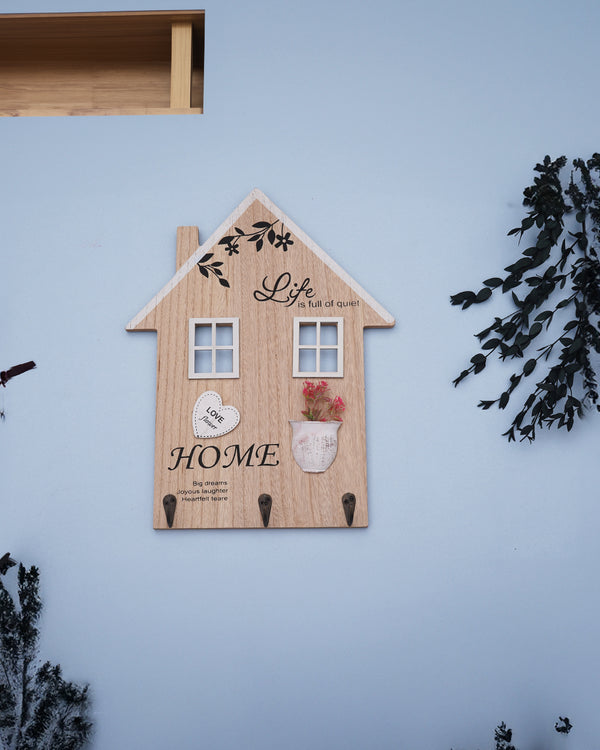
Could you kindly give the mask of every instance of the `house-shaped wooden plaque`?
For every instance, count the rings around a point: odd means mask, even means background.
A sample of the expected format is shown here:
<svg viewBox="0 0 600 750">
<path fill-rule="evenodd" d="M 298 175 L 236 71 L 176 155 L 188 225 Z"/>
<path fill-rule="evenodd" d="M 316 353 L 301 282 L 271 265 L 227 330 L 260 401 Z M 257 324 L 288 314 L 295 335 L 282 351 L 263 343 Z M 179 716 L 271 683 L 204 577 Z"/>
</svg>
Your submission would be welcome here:
<svg viewBox="0 0 600 750">
<path fill-rule="evenodd" d="M 178 227 L 176 274 L 127 326 L 128 331 L 157 331 L 157 378 L 154 503 L 154 528 L 364 527 L 368 525 L 366 463 L 363 328 L 394 326 L 393 318 L 261 192 L 255 189 L 202 246 L 198 246 L 198 227 Z M 304 421 L 306 382 L 318 389 L 323 380 L 329 385 L 328 398 L 340 397 L 345 405 L 342 420 Z"/>
</svg>

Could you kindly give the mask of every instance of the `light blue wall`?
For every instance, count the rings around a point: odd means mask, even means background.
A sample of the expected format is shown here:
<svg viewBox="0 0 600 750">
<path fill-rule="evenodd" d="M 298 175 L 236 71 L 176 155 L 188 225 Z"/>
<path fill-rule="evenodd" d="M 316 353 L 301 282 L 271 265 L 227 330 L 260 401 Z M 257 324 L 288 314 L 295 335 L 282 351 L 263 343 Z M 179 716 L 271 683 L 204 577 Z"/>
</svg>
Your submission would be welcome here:
<svg viewBox="0 0 600 750">
<path fill-rule="evenodd" d="M 597 450 L 600 421 L 592 416 L 567 434 L 545 434 L 531 447 L 502 441 L 509 414 L 476 410 L 478 398 L 495 396 L 511 371 L 501 366 L 454 391 L 450 382 L 475 350 L 473 335 L 498 307 L 461 312 L 448 305 L 449 294 L 476 285 L 511 262 L 517 248 L 505 232 L 521 221 L 520 193 L 544 154 L 587 157 L 600 148 L 597 58 L 600 6 L 594 1 L 375 0 L 364 2 L 206 1 L 206 115 L 193 117 L 19 118 L 0 120 L 1 367 L 34 358 L 38 369 L 11 382 L 3 395 L 7 418 L 0 426 L 0 549 L 41 568 L 44 600 L 42 656 L 62 664 L 68 678 L 92 683 L 96 715 L 95 750 L 256 750 L 471 749 L 490 747 L 493 727 L 503 719 L 513 728 L 519 748 L 587 750 L 598 745 L 599 646 Z M 173 273 L 176 226 L 196 224 L 205 239 L 253 187 L 258 186 L 397 318 L 396 329 L 366 332 L 370 528 L 364 531 L 154 532 L 151 521 L 155 367 L 154 334 L 130 336 L 123 327 Z M 124 0 L 119 4 L 3 0 L 2 12 L 193 8 L 191 2 Z M 559 714 L 569 716 L 576 727 L 567 739 L 551 729 Z"/>
</svg>

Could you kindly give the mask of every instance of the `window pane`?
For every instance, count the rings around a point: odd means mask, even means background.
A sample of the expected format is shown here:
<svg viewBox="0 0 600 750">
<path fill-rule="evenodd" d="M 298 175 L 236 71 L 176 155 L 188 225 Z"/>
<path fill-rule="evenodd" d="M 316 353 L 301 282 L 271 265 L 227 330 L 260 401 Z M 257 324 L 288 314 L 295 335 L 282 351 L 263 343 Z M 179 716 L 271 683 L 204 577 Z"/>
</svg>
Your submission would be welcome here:
<svg viewBox="0 0 600 750">
<path fill-rule="evenodd" d="M 316 345 L 316 323 L 300 323 L 299 328 L 299 343 L 302 345 Z"/>
<path fill-rule="evenodd" d="M 316 349 L 299 349 L 299 371 L 308 373 L 309 372 L 315 372 L 316 368 Z"/>
<path fill-rule="evenodd" d="M 195 331 L 195 346 L 212 346 L 212 326 L 209 324 L 196 324 Z"/>
<path fill-rule="evenodd" d="M 337 372 L 338 368 L 337 359 L 337 349 L 320 349 L 320 372 L 323 373 Z"/>
<path fill-rule="evenodd" d="M 194 356 L 194 373 L 212 373 L 212 351 L 208 350 L 208 351 L 201 350 L 199 351 L 195 351 Z"/>
<path fill-rule="evenodd" d="M 233 346 L 233 328 L 232 324 L 216 324 L 216 344 L 222 346 Z"/>
<path fill-rule="evenodd" d="M 223 373 L 229 373 L 233 372 L 233 349 L 216 349 L 216 372 Z"/>
<path fill-rule="evenodd" d="M 327 345 L 332 346 L 337 345 L 338 341 L 337 324 L 333 323 L 325 323 L 320 325 L 320 341 L 321 345 Z"/>
</svg>

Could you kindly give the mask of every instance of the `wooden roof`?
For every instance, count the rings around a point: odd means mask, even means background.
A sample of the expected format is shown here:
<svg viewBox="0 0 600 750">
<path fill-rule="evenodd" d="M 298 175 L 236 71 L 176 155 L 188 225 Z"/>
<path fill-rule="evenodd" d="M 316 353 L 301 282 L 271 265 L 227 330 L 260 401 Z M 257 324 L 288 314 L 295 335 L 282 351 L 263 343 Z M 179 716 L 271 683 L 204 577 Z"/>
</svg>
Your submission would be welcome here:
<svg viewBox="0 0 600 750">
<path fill-rule="evenodd" d="M 381 319 L 381 323 L 376 327 L 390 327 L 394 325 L 394 318 L 340 266 L 315 243 L 259 189 L 254 189 L 242 202 L 221 224 L 178 270 L 172 278 L 126 326 L 126 330 L 134 330 L 156 307 L 166 296 L 170 294 L 195 266 L 200 258 L 213 247 L 254 201 L 259 201 L 279 220 L 310 250 L 359 296 Z"/>
</svg>

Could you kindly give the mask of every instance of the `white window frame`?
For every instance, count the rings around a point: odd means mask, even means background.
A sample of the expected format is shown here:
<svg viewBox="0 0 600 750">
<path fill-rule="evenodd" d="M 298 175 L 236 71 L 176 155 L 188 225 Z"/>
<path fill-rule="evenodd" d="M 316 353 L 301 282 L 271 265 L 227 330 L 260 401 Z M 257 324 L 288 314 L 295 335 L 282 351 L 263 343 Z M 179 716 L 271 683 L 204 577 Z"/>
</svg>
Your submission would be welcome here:
<svg viewBox="0 0 600 750">
<path fill-rule="evenodd" d="M 188 375 L 189 379 L 224 379 L 239 378 L 239 318 L 190 318 L 189 323 L 189 338 Z M 212 372 L 195 372 L 195 355 L 197 351 L 210 351 L 212 355 Z M 232 351 L 232 372 L 216 372 L 216 354 L 220 350 Z M 220 345 L 216 343 L 216 331 L 219 324 L 232 325 L 232 344 Z M 196 325 L 211 326 L 211 345 L 196 345 Z"/>
<path fill-rule="evenodd" d="M 326 377 L 330 378 L 343 377 L 344 369 L 343 365 L 344 341 L 344 319 L 340 317 L 295 317 L 293 333 L 293 377 Z M 337 370 L 333 372 L 320 369 L 320 354 L 323 349 L 328 350 L 336 349 L 337 353 Z M 320 330 L 321 324 L 335 324 L 337 328 L 337 345 L 321 344 L 320 337 Z M 312 371 L 300 371 L 300 352 L 304 349 L 316 350 L 316 369 Z M 300 344 L 300 326 L 307 323 L 316 325 L 316 342 L 312 344 Z"/>
</svg>

